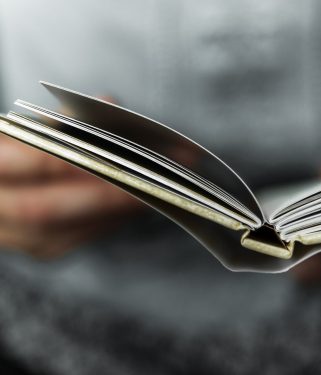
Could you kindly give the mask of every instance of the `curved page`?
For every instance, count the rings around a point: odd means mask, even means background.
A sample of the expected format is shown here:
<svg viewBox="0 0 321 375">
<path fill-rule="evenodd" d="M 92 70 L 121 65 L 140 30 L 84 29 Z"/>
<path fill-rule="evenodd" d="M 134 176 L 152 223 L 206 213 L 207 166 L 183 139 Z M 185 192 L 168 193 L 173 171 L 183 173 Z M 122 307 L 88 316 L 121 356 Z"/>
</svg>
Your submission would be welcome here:
<svg viewBox="0 0 321 375">
<path fill-rule="evenodd" d="M 182 164 L 181 160 L 175 159 L 178 152 L 172 152 L 180 150 L 189 154 L 189 158 L 193 160 L 193 166 L 185 165 L 185 167 L 189 168 L 194 172 L 212 182 L 234 197 L 245 206 L 263 222 L 264 216 L 256 199 L 248 187 L 240 177 L 228 166 L 223 161 L 207 150 L 181 134 L 166 126 L 148 118 L 116 105 L 91 97 L 45 82 L 41 82 L 68 110 L 72 117 L 81 122 L 88 123 L 117 135 L 138 144 L 177 162 L 177 163 Z"/>
<path fill-rule="evenodd" d="M 229 229 L 239 230 L 246 229 L 239 223 L 221 214 L 215 218 L 212 210 L 204 209 L 199 205 L 195 206 L 193 202 L 189 201 L 158 187 L 137 178 L 97 159 L 89 155 L 83 154 L 69 146 L 55 142 L 38 134 L 25 130 L 9 120 L 0 118 L 0 131 L 31 145 L 68 161 L 116 185 L 142 200 L 170 218 L 193 236 L 206 248 L 227 268 L 234 271 L 277 272 L 285 271 L 321 250 L 321 246 L 303 246 L 299 244 L 293 257 L 287 261 L 245 249 L 240 244 L 240 233 L 234 232 Z M 153 193 L 150 189 L 155 189 Z"/>
</svg>

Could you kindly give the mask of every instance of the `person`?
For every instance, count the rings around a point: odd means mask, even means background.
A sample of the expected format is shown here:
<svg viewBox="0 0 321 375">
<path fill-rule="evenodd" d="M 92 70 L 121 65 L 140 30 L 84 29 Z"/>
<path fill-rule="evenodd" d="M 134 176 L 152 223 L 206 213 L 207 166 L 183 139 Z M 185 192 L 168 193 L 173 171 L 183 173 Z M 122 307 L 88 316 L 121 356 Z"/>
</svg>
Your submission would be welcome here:
<svg viewBox="0 0 321 375">
<path fill-rule="evenodd" d="M 270 1 L 257 2 L 245 0 L 239 2 L 195 1 L 100 1 L 93 4 L 87 0 L 46 2 L 46 6 L 39 0 L 25 2 L 0 0 L 2 62 L 1 85 L 2 110 L 8 111 L 17 97 L 45 105 L 51 102 L 36 85 L 39 78 L 96 96 L 111 96 L 116 102 L 171 126 L 207 146 L 231 165 L 257 190 L 269 183 L 289 183 L 317 176 L 319 165 L 319 107 L 317 100 L 318 61 L 314 43 L 318 32 L 316 12 L 309 15 L 304 5 L 297 3 Z M 88 288 L 84 274 L 95 279 L 89 294 L 96 288 L 100 299 L 104 293 L 118 301 L 120 293 L 108 294 L 106 283 L 112 279 L 112 285 L 120 281 L 111 265 L 119 242 L 137 255 L 141 248 L 153 248 L 157 253 L 183 245 L 173 245 L 172 237 L 182 237 L 157 218 L 141 203 L 119 189 L 44 153 L 0 135 L 0 245 L 7 249 L 12 248 L 42 257 L 59 256 L 99 236 L 105 236 L 107 245 L 93 263 L 92 246 L 78 256 L 86 263 L 86 272 L 78 272 L 72 284 L 80 294 Z M 21 264 L 21 269 L 29 268 L 37 286 L 51 266 L 36 267 L 31 260 L 13 258 L 15 262 Z M 150 282 L 145 273 L 135 272 L 134 260 L 125 252 L 131 263 L 122 270 L 128 277 L 133 271 L 142 286 Z M 51 268 L 51 283 L 59 286 L 59 290 L 66 288 L 65 275 L 60 283 Z M 9 258 L 2 255 L 2 265 L 13 264 Z M 135 228 L 138 237 L 134 242 L 131 228 Z M 186 257 L 190 256 L 193 264 L 193 251 L 186 250 Z M 159 230 L 158 234 L 150 227 L 153 222 Z M 158 310 L 166 315 L 166 306 Z M 131 298 L 132 289 L 124 298 Z M 151 231 L 151 238 L 143 229 Z M 142 305 L 149 303 L 144 297 Z M 195 280 L 200 277 L 195 270 Z M 178 261 L 170 258 L 169 263 Z"/>
</svg>

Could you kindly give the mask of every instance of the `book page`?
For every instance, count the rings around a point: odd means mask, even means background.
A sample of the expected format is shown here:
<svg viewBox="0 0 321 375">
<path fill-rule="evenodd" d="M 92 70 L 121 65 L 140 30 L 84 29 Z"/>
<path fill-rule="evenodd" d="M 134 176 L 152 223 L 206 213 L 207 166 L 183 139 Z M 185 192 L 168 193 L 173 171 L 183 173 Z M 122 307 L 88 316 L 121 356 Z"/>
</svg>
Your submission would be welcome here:
<svg viewBox="0 0 321 375">
<path fill-rule="evenodd" d="M 80 140 L 84 140 L 83 147 L 88 147 L 90 142 L 90 147 L 99 150 L 99 155 L 106 154 L 107 149 L 118 155 L 118 159 L 123 159 L 123 165 L 131 166 L 135 171 L 139 170 L 150 176 L 153 175 L 160 182 L 174 184 L 190 191 L 194 191 L 202 199 L 206 199 L 210 205 L 211 200 L 220 201 L 222 205 L 233 210 L 250 219 L 242 221 L 253 228 L 261 226 L 261 221 L 248 209 L 229 194 L 217 186 L 188 169 L 182 167 L 177 163 L 165 158 L 161 155 L 156 154 L 145 148 L 139 146 L 105 131 L 101 131 L 90 125 L 82 123 L 73 119 L 60 114 L 20 100 L 17 100 L 16 104 L 37 114 L 44 118 L 48 117 L 61 125 L 62 125 L 64 134 L 60 132 L 60 136 L 70 135 Z M 49 129 L 42 125 L 36 124 L 25 117 L 10 111 L 8 117 L 30 128 L 37 127 L 42 132 L 46 131 L 48 134 Z M 50 132 L 56 132 L 53 128 Z"/>
<path fill-rule="evenodd" d="M 297 184 L 292 184 L 279 187 L 275 187 L 261 191 L 257 195 L 263 210 L 270 223 L 274 223 L 278 221 L 288 213 L 295 210 L 299 210 L 307 204 L 312 204 L 321 197 L 321 180 L 316 179 L 314 180 L 305 181 Z"/>
<path fill-rule="evenodd" d="M 9 120 L 0 120 L 0 131 L 4 133 L 77 165 L 106 180 L 111 182 L 150 205 L 174 221 L 189 233 L 206 248 L 227 268 L 234 271 L 269 272 L 283 272 L 312 255 L 320 251 L 320 246 L 311 246 L 297 247 L 291 259 L 287 260 L 269 256 L 243 248 L 239 242 L 243 231 L 248 232 L 248 228 L 240 223 L 223 214 L 209 209 L 188 199 L 147 181 L 110 164 L 103 162 L 96 158 L 67 145 L 30 131 L 25 130 Z M 230 231 L 234 230 L 239 232 Z"/>
<path fill-rule="evenodd" d="M 183 166 L 203 177 L 234 197 L 247 208 L 263 223 L 264 217 L 256 198 L 242 179 L 228 166 L 223 161 L 207 150 L 181 134 L 166 126 L 146 117 L 116 105 L 47 83 L 41 83 L 67 108 L 73 118 L 84 123 L 92 125 L 99 129 L 106 130 L 131 142 L 138 144 Z M 182 153 L 187 155 L 192 164 L 185 162 L 176 156 Z"/>
</svg>

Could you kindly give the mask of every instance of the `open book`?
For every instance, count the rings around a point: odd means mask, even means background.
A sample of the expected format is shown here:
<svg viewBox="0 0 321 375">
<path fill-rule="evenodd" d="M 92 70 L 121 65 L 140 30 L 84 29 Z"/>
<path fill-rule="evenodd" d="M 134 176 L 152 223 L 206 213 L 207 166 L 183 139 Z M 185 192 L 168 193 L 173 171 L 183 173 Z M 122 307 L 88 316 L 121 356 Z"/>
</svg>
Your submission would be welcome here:
<svg viewBox="0 0 321 375">
<path fill-rule="evenodd" d="M 212 153 L 181 134 L 164 125 L 119 106 L 48 83 L 41 82 L 61 103 L 62 107 L 68 109 L 68 114 L 59 113 L 18 99 L 15 104 L 33 115 L 28 116 L 13 112 L 0 117 L 0 131 L 6 134 L 61 158 L 118 186 L 164 214 L 180 225 L 200 242 L 229 269 L 269 272 L 278 272 L 286 270 L 306 258 L 321 250 L 321 213 L 321 182 L 292 194 L 283 194 L 287 198 L 267 199 L 259 202 L 244 181 L 228 166 Z M 238 238 L 238 242 L 242 246 L 236 246 L 218 239 L 219 232 L 224 237 Z"/>
</svg>

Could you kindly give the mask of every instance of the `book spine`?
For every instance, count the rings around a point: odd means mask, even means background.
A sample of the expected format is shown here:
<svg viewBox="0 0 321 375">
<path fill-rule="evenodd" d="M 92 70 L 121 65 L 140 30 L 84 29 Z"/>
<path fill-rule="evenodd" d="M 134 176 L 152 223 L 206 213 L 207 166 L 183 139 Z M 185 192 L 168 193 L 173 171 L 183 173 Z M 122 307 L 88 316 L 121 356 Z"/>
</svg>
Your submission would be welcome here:
<svg viewBox="0 0 321 375">
<path fill-rule="evenodd" d="M 287 243 L 281 240 L 279 235 L 272 226 L 265 225 L 255 231 L 249 230 L 245 231 L 241 239 L 241 245 L 245 248 L 261 253 L 272 256 L 282 259 L 289 259 L 292 257 L 294 246 L 294 242 Z"/>
</svg>

